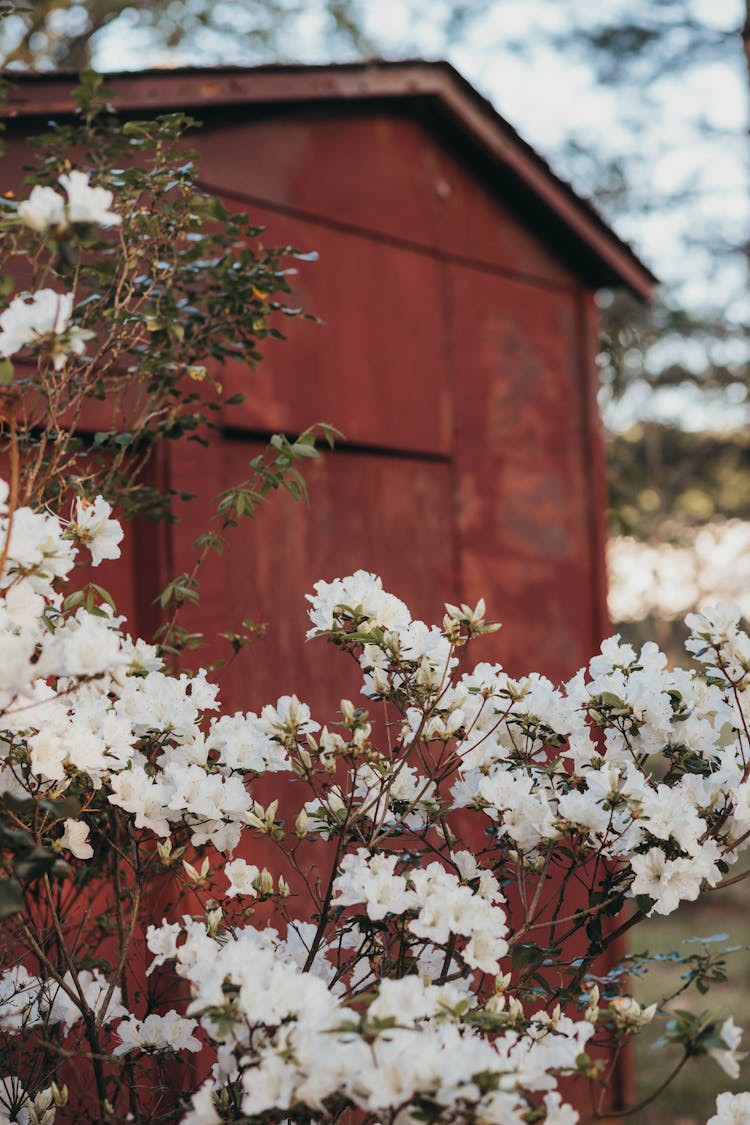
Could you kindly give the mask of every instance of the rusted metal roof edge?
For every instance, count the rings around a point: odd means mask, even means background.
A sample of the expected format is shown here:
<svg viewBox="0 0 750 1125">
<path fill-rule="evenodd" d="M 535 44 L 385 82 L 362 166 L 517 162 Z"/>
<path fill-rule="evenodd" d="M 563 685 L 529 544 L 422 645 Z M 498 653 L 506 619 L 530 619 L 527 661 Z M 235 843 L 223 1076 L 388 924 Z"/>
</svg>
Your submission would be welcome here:
<svg viewBox="0 0 750 1125">
<path fill-rule="evenodd" d="M 657 280 L 626 242 L 620 239 L 593 206 L 553 172 L 548 164 L 448 62 L 402 61 L 318 65 L 272 65 L 249 68 L 178 69 L 107 74 L 107 82 L 115 86 L 115 106 L 125 112 L 203 109 L 226 106 L 392 99 L 432 99 L 494 164 L 507 170 L 568 233 L 575 242 L 581 242 L 594 262 L 597 284 L 623 284 L 642 300 L 648 299 Z M 58 72 L 46 74 L 8 74 L 11 85 L 0 115 L 6 118 L 68 114 L 73 111 L 72 83 L 77 76 Z"/>
</svg>

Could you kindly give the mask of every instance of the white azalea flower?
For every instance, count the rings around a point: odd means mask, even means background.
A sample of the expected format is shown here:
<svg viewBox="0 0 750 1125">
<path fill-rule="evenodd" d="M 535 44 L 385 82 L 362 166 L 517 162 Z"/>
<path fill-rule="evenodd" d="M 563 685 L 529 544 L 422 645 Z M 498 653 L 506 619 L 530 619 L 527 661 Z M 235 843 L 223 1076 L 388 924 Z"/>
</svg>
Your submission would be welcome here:
<svg viewBox="0 0 750 1125">
<path fill-rule="evenodd" d="M 693 858 L 667 859 L 662 848 L 651 848 L 647 853 L 632 856 L 631 866 L 636 875 L 629 892 L 633 896 L 646 895 L 655 901 L 651 913 L 668 915 L 684 900 L 694 901 L 698 896 L 702 882 L 706 876 L 704 868 Z"/>
<path fill-rule="evenodd" d="M 29 1111 L 25 1104 L 28 1094 L 20 1078 L 13 1075 L 0 1076 L 0 1125 L 29 1125 L 31 1119 Z"/>
<path fill-rule="evenodd" d="M 77 996 L 79 988 L 85 1004 L 103 1022 L 109 1022 L 129 1014 L 123 1006 L 121 989 L 117 986 L 113 989 L 107 1005 L 106 1012 L 102 1012 L 103 1007 L 109 993 L 109 983 L 97 968 L 92 971 L 82 969 L 77 973 L 76 984 L 70 972 L 65 973 L 63 980 L 69 991 Z M 73 1000 L 70 995 L 54 982 L 50 982 L 47 987 L 48 991 L 40 1005 L 46 1009 L 47 1018 L 51 1024 L 62 1023 L 65 1034 L 82 1018 L 81 1004 Z"/>
<path fill-rule="evenodd" d="M 383 590 L 380 578 L 363 570 L 359 570 L 345 579 L 335 579 L 331 582 L 320 581 L 314 584 L 315 595 L 305 595 L 312 606 L 308 614 L 313 626 L 308 632 L 308 637 L 333 629 L 342 620 L 338 607 L 346 606 L 351 611 L 359 611 L 364 619 L 363 628 L 379 626 L 386 629 L 405 628 L 411 620 L 408 609 L 402 601 Z"/>
<path fill-rule="evenodd" d="M 69 353 L 82 354 L 85 349 L 84 334 L 70 324 L 73 302 L 73 293 L 61 294 L 49 288 L 39 290 L 27 297 L 23 295 L 16 297 L 0 316 L 0 355 L 6 357 L 12 356 L 26 347 L 36 347 L 42 344 L 49 344 L 55 370 L 61 369 Z"/>
<path fill-rule="evenodd" d="M 201 1050 L 201 1042 L 192 1034 L 197 1026 L 197 1020 L 182 1018 L 176 1010 L 170 1010 L 164 1015 L 150 1014 L 142 1021 L 132 1016 L 122 1020 L 116 1031 L 121 1043 L 113 1049 L 115 1055 L 125 1054 L 133 1050 L 152 1051 L 171 1050 L 177 1052 L 185 1050 L 194 1053 Z"/>
<path fill-rule="evenodd" d="M 92 187 L 89 182 L 89 174 L 75 170 L 59 177 L 59 182 L 66 191 L 68 198 L 67 212 L 70 223 L 91 223 L 107 227 L 121 224 L 121 218 L 117 213 L 110 210 L 113 200 L 113 192 L 101 187 Z"/>
<path fill-rule="evenodd" d="M 739 1062 L 746 1057 L 744 1053 L 740 1054 L 737 1049 L 742 1039 L 743 1030 L 735 1025 L 733 1018 L 729 1017 L 724 1021 L 718 1035 L 726 1045 L 726 1049 L 714 1048 L 709 1049 L 708 1053 L 730 1078 L 735 1079 L 739 1077 L 740 1069 Z"/>
<path fill-rule="evenodd" d="M 18 213 L 25 225 L 38 232 L 43 232 L 52 227 L 63 227 L 66 222 L 66 215 L 65 202 L 62 196 L 51 187 L 37 185 L 33 188 L 29 198 L 19 204 Z"/>
<path fill-rule="evenodd" d="M 225 865 L 224 871 L 230 884 L 226 894 L 228 898 L 239 895 L 257 897 L 257 889 L 252 885 L 259 875 L 259 870 L 257 866 L 248 863 L 242 859 L 236 859 Z"/>
<path fill-rule="evenodd" d="M 394 874 L 398 858 L 394 855 L 387 856 L 379 854 L 370 855 L 365 849 L 359 849 L 356 854 L 348 854 L 342 860 L 340 871 L 334 882 L 335 899 L 334 905 L 351 905 L 364 904 L 368 915 L 373 920 L 381 920 L 388 914 L 400 914 L 417 905 L 416 895 L 407 889 L 407 882 L 403 875 Z"/>
<path fill-rule="evenodd" d="M 69 850 L 77 859 L 90 859 L 93 855 L 93 849 L 89 841 L 89 825 L 82 821 L 68 818 L 64 822 L 64 832 L 58 843 L 61 848 Z"/>
<path fill-rule="evenodd" d="M 43 984 L 40 979 L 32 975 L 21 965 L 17 965 L 0 975 L 0 1029 L 7 1031 L 18 1031 L 39 1025 L 42 1021 L 38 1003 Z"/>
<path fill-rule="evenodd" d="M 181 1125 L 220 1125 L 221 1119 L 217 1111 L 213 1097 L 214 1081 L 208 1078 L 198 1089 L 192 1098 L 190 1111 L 181 1119 Z"/>
<path fill-rule="evenodd" d="M 120 549 L 119 545 L 123 538 L 124 532 L 119 522 L 111 518 L 112 506 L 100 496 L 91 502 L 79 498 L 76 502 L 75 517 L 72 528 L 77 539 L 89 548 L 92 559 L 92 565 L 97 566 L 105 559 L 116 559 L 120 557 Z"/>
<path fill-rule="evenodd" d="M 94 224 L 106 227 L 121 225 L 121 217 L 111 209 L 114 193 L 104 188 L 91 186 L 89 174 L 78 170 L 59 176 L 58 182 L 67 194 L 67 200 L 57 191 L 51 187 L 38 185 L 33 188 L 29 198 L 19 204 L 18 213 L 23 223 L 33 230 L 42 233 L 53 227 L 63 230 L 70 224 Z"/>
<path fill-rule="evenodd" d="M 716 1113 L 708 1120 L 707 1125 L 747 1125 L 750 1121 L 750 1092 L 744 1092 L 736 1094 L 726 1092 L 718 1095 L 716 1102 Z"/>
</svg>

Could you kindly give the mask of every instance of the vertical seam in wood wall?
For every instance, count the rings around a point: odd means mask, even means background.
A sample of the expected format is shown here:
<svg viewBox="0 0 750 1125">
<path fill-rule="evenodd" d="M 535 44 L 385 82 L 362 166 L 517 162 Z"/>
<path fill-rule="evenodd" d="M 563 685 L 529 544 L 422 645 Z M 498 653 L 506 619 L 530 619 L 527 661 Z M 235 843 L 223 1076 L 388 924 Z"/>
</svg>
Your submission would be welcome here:
<svg viewBox="0 0 750 1125">
<path fill-rule="evenodd" d="M 607 607 L 606 536 L 606 519 L 607 491 L 602 426 L 597 404 L 596 344 L 592 337 L 594 326 L 587 305 L 587 292 L 579 290 L 576 300 L 576 317 L 579 354 L 578 362 L 581 403 L 581 416 L 583 431 L 581 449 L 586 496 L 590 567 L 592 586 L 590 631 L 591 655 L 596 651 L 609 630 L 609 620 Z"/>
<path fill-rule="evenodd" d="M 449 426 L 451 498 L 450 508 L 452 524 L 450 529 L 451 541 L 452 567 L 455 583 L 454 597 L 459 603 L 466 598 L 463 567 L 463 552 L 460 540 L 459 512 L 460 496 L 460 475 L 457 464 L 459 413 L 456 404 L 459 386 L 455 362 L 456 356 L 454 342 L 454 292 L 452 282 L 452 261 L 449 255 L 443 254 L 436 257 L 439 263 L 443 322 L 443 344 L 445 360 L 446 385 L 445 390 L 449 415 Z"/>
</svg>

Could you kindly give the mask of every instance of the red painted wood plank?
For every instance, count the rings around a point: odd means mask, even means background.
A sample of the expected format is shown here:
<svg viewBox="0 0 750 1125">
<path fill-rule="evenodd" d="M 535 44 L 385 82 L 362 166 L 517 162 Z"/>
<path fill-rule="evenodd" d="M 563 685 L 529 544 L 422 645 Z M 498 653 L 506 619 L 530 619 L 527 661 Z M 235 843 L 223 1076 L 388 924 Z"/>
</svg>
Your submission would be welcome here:
<svg viewBox="0 0 750 1125">
<path fill-rule="evenodd" d="M 220 376 L 228 395 L 244 389 L 248 399 L 242 407 L 232 408 L 224 415 L 227 425 L 253 430 L 298 432 L 318 420 L 336 425 L 351 443 L 445 455 L 450 451 L 451 419 L 445 363 L 445 313 L 441 263 L 430 257 L 361 236 L 356 236 L 253 208 L 250 215 L 268 227 L 263 240 L 269 245 L 289 244 L 320 253 L 317 263 L 299 262 L 292 301 L 321 318 L 322 324 L 281 318 L 277 323 L 288 339 L 282 344 L 272 340 L 261 342 L 264 359 L 256 373 L 236 363 L 226 363 Z"/>
<path fill-rule="evenodd" d="M 556 679 L 570 675 L 589 658 L 593 632 L 592 577 L 599 561 L 594 559 L 587 487 L 590 418 L 583 418 L 580 387 L 582 371 L 576 302 L 571 295 L 539 290 L 456 266 L 451 270 L 454 333 L 461 346 L 461 367 L 454 372 L 455 390 L 458 533 L 463 595 L 469 601 L 485 593 L 491 614 L 506 625 L 494 641 L 498 658 L 516 674 L 535 668 Z"/>
<path fill-rule="evenodd" d="M 308 508 L 283 493 L 275 494 L 253 522 L 246 521 L 233 533 L 225 556 L 211 559 L 201 576 L 202 600 L 198 612 L 185 613 L 185 623 L 213 633 L 232 628 L 244 617 L 269 624 L 268 636 L 246 651 L 222 673 L 226 709 L 257 708 L 285 693 L 295 693 L 322 711 L 323 717 L 334 717 L 342 694 L 358 692 L 359 676 L 344 658 L 320 641 L 304 644 L 308 626 L 306 596 L 319 578 L 327 580 L 364 568 L 380 574 L 386 587 L 404 599 L 415 614 L 430 622 L 442 620 L 444 602 L 456 596 L 453 566 L 451 468 L 444 463 L 337 450 L 308 469 L 311 502 Z M 172 477 L 175 486 L 199 489 L 204 496 L 243 479 L 249 460 L 261 450 L 259 442 L 237 439 L 214 444 L 210 467 L 201 469 L 185 455 L 173 462 Z M 209 505 L 202 499 L 186 524 L 174 530 L 175 565 L 186 570 L 191 556 L 189 543 Z"/>
<path fill-rule="evenodd" d="M 565 287 L 574 284 L 574 274 L 555 252 L 554 244 L 544 240 L 502 200 L 502 178 L 490 179 L 471 170 L 440 134 L 405 112 L 380 104 L 370 107 L 291 107 L 262 114 L 233 111 L 221 122 L 212 119 L 198 137 L 203 182 L 216 191 L 265 201 L 313 218 L 345 225 L 389 239 L 405 240 L 432 252 L 460 254 L 506 270 L 521 272 Z"/>
</svg>

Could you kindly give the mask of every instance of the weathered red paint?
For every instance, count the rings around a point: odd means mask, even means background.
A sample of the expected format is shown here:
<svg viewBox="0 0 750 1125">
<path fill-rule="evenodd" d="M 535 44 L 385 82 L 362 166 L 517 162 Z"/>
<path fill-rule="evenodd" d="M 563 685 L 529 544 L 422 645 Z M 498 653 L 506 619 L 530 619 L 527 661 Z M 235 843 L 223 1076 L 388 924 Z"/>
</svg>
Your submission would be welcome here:
<svg viewBox="0 0 750 1125">
<path fill-rule="evenodd" d="M 203 117 L 204 127 L 193 139 L 202 156 L 202 180 L 232 208 L 246 209 L 268 228 L 263 240 L 320 252 L 318 263 L 300 263 L 294 298 L 323 322 L 285 321 L 286 343 L 269 342 L 258 373 L 230 364 L 220 374 L 227 391 L 245 390 L 247 402 L 223 415 L 224 430 L 205 451 L 180 442 L 163 451 L 154 469 L 166 483 L 198 494 L 177 526 L 140 526 L 114 582 L 134 625 L 146 632 L 156 619 L 151 600 L 167 578 L 193 565 L 192 542 L 212 514 L 212 496 L 240 480 L 270 431 L 296 432 L 316 421 L 330 422 L 346 434 L 337 450 L 309 468 L 310 507 L 280 495 L 233 534 L 231 548 L 204 566 L 200 609 L 185 613 L 185 624 L 213 638 L 246 617 L 269 624 L 269 637 L 244 652 L 221 673 L 226 708 L 250 709 L 293 690 L 310 702 L 319 718 L 331 720 L 341 697 L 357 692 L 356 672 L 316 643 L 304 645 L 306 594 L 314 582 L 366 566 L 426 620 L 440 620 L 443 601 L 487 599 L 489 611 L 505 628 L 476 648 L 477 658 L 501 660 L 513 674 L 538 669 L 558 681 L 570 675 L 595 651 L 607 631 L 604 560 L 604 471 L 596 397 L 597 319 L 592 290 L 602 284 L 622 283 L 644 298 L 654 278 L 625 245 L 450 68 L 419 63 L 335 68 L 285 68 L 117 76 L 113 80 L 121 108 L 133 114 L 180 107 Z M 24 80 L 10 102 L 11 165 L 22 164 L 21 141 L 43 114 L 70 111 L 70 80 L 58 76 Z M 222 655 L 221 642 L 211 641 L 203 660 Z"/>
<path fill-rule="evenodd" d="M 374 103 L 376 113 L 391 104 L 417 114 L 480 165 L 484 174 L 504 181 L 504 193 L 534 218 L 536 229 L 548 231 L 560 250 L 578 257 L 578 271 L 594 284 L 626 284 L 641 297 L 647 297 L 655 278 L 626 244 L 617 238 L 590 204 L 579 197 L 485 100 L 447 63 L 373 61 L 368 63 L 327 66 L 266 66 L 250 70 L 238 68 L 182 69 L 113 75 L 118 90 L 115 102 L 124 112 L 139 113 L 188 108 L 200 116 L 213 116 L 216 109 L 225 120 L 230 109 L 239 107 L 243 116 L 275 113 L 282 107 L 330 109 L 335 104 L 340 115 L 345 104 L 357 114 Z M 8 118 L 68 114 L 73 109 L 72 76 L 70 75 L 19 76 L 0 112 Z"/>
</svg>

